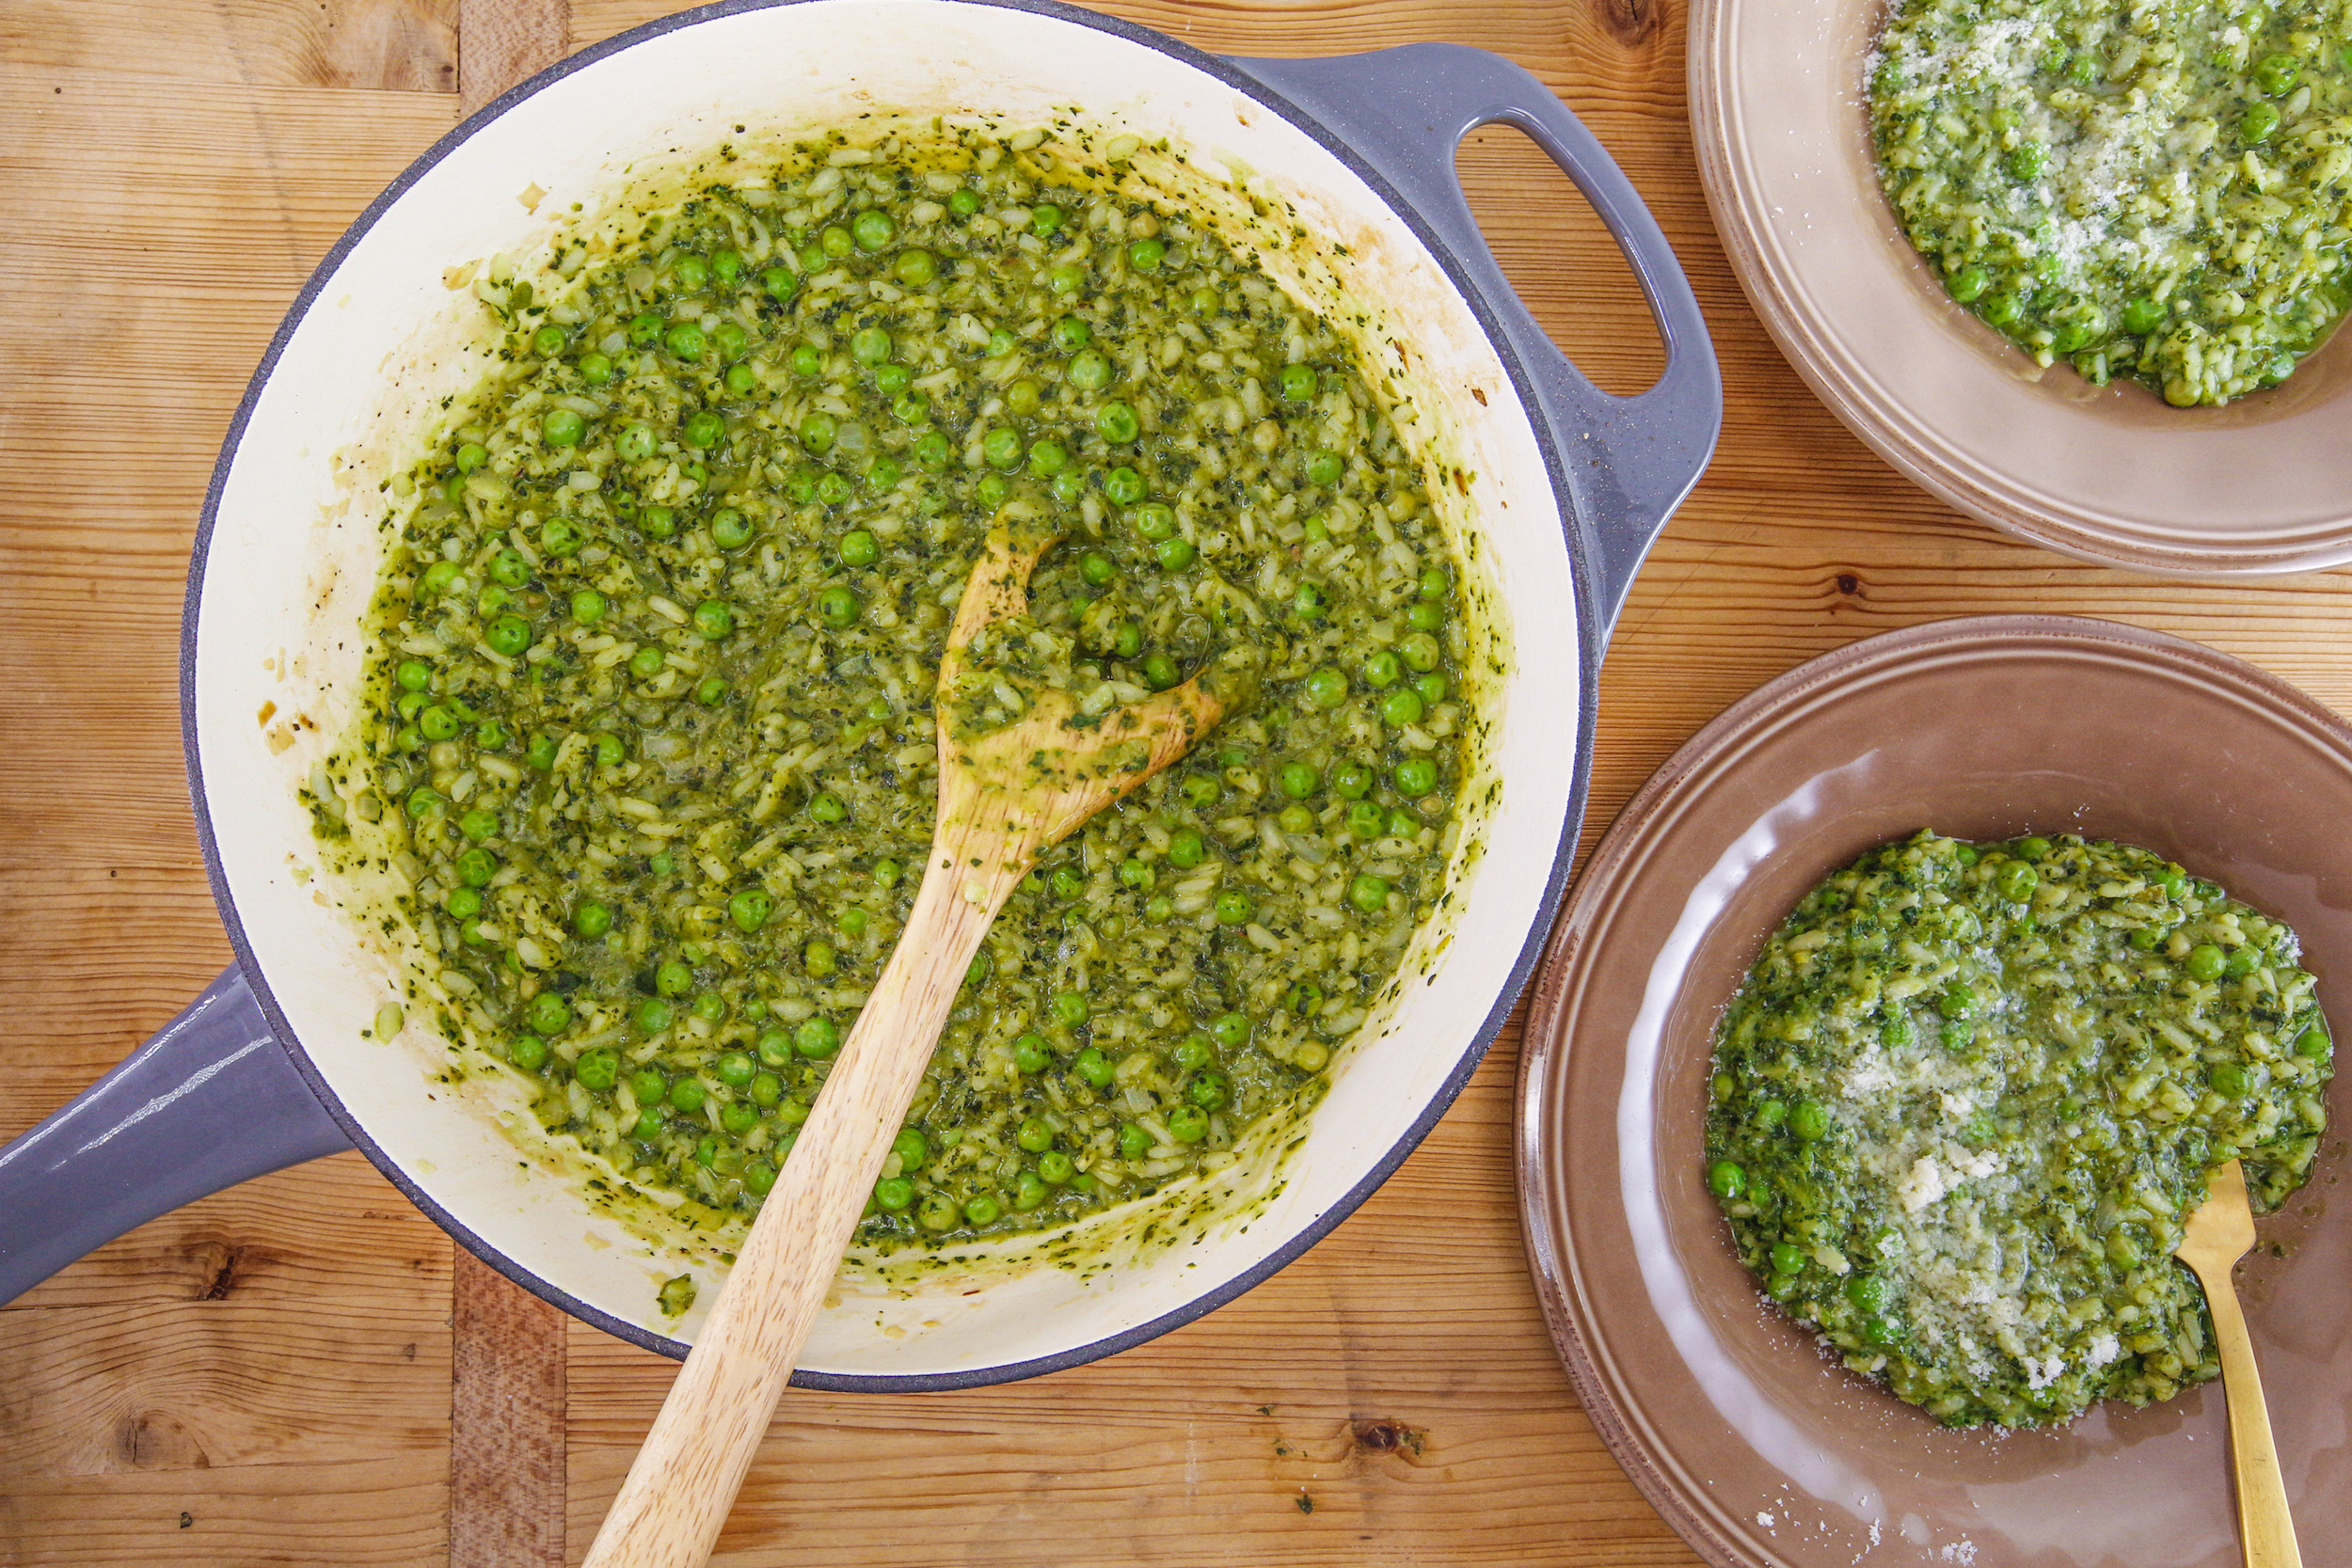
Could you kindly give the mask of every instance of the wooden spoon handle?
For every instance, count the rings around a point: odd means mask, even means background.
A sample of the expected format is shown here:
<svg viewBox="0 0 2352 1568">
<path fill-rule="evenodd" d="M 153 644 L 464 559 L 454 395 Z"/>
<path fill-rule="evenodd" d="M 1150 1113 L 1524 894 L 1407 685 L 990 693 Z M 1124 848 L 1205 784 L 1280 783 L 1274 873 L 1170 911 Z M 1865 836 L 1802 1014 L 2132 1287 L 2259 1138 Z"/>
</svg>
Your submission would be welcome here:
<svg viewBox="0 0 2352 1568">
<path fill-rule="evenodd" d="M 2215 1330 L 2230 1418 L 2231 1443 L 2244 1560 L 2248 1568 L 2301 1568 L 2301 1560 L 2251 1342 L 2228 1263 L 2199 1268 Z"/>
<path fill-rule="evenodd" d="M 846 1250 L 972 959 L 998 906 L 1019 875 L 961 874 L 961 845 L 936 845 L 910 918 L 704 1325 L 585 1558 L 582 1568 L 699 1568 L 709 1555 Z"/>
</svg>

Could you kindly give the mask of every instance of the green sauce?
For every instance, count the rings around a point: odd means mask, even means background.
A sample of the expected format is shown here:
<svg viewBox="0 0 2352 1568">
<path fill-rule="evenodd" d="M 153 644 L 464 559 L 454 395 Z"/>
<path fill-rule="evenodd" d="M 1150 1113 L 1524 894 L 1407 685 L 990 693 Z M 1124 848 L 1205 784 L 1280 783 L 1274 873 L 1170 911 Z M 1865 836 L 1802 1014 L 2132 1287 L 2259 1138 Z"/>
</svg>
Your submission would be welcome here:
<svg viewBox="0 0 2352 1568">
<path fill-rule="evenodd" d="M 2256 1210 L 2272 1211 L 2307 1179 L 2323 1131 L 2333 1049 L 2293 932 L 2144 849 L 2067 836 L 1974 846 L 1927 833 L 1871 852 L 1818 886 L 1771 937 L 1719 1024 L 1708 1127 L 1708 1174 L 1744 1261 L 1786 1311 L 1821 1333 L 1848 1365 L 1952 1425 L 2063 1422 L 2100 1400 L 2159 1401 L 2218 1373 L 2201 1287 L 2170 1255 L 2216 1165 L 2241 1158 Z"/>
<path fill-rule="evenodd" d="M 417 948 L 446 1034 L 488 1048 L 534 1088 L 542 1120 L 634 1182 L 723 1211 L 758 1206 L 898 935 L 928 856 L 936 789 L 935 674 L 949 621 L 992 519 L 1065 536 L 1035 575 L 1029 611 L 975 650 L 998 674 L 954 694 L 957 723 L 988 727 L 1018 717 L 1024 685 L 1047 680 L 1106 710 L 1245 649 L 1258 693 L 1176 766 L 1049 853 L 1007 906 L 972 972 L 869 1207 L 863 1241 L 936 1243 L 1057 1225 L 1232 1161 L 1245 1129 L 1307 1109 L 1441 892 L 1469 710 L 1456 675 L 1455 566 L 1418 469 L 1344 336 L 1184 214 L 1129 198 L 1077 153 L 948 135 L 850 150 L 835 140 L 699 188 L 611 252 L 566 254 L 560 287 L 486 289 L 507 365 L 453 408 L 447 435 L 404 476 L 375 613 L 370 710 L 350 741 L 355 849 L 387 846 L 408 889 L 387 918 Z"/>
<path fill-rule="evenodd" d="M 2341 0 L 2307 6 L 2121 4 L 2106 0 L 1899 0 L 1885 26 L 1870 85 L 1872 124 L 1883 183 L 1909 239 L 1939 270 L 1952 296 L 2045 365 L 2065 356 L 2092 383 L 2128 376 L 2180 405 L 2220 404 L 2283 380 L 2336 323 L 2352 296 L 2345 249 L 2352 220 L 2352 9 Z"/>
</svg>

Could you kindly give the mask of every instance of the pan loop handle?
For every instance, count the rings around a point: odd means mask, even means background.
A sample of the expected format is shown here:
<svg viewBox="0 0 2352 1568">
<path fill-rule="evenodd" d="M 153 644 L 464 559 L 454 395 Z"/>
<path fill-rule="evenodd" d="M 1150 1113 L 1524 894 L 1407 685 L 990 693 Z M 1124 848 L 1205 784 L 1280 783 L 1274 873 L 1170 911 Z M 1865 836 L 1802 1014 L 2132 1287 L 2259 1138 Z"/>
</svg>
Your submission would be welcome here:
<svg viewBox="0 0 2352 1568">
<path fill-rule="evenodd" d="M 1570 545 L 1581 559 L 1589 603 L 1583 610 L 1596 656 L 1604 644 L 1633 577 L 1661 526 L 1689 492 L 1711 455 L 1722 422 L 1722 392 L 1717 362 L 1696 300 L 1661 231 L 1615 162 L 1577 118 L 1534 75 L 1498 55 L 1456 44 L 1424 43 L 1348 56 L 1232 61 L 1335 135 L 1437 232 L 1529 377 L 1537 410 L 1576 504 Z M 1454 162 L 1459 143 L 1470 132 L 1494 122 L 1512 125 L 1549 155 L 1597 212 L 1636 275 L 1666 349 L 1666 369 L 1655 386 L 1634 397 L 1618 397 L 1599 389 L 1553 344 L 1519 301 L 1491 253 L 1462 192 Z"/>
<path fill-rule="evenodd" d="M 172 1209 L 264 1173 L 352 1148 L 272 1032 L 240 968 L 231 966 L 174 1019 L 117 1067 L 44 1121 L 0 1148 L 0 1303 L 8 1302 L 92 1249 Z"/>
</svg>

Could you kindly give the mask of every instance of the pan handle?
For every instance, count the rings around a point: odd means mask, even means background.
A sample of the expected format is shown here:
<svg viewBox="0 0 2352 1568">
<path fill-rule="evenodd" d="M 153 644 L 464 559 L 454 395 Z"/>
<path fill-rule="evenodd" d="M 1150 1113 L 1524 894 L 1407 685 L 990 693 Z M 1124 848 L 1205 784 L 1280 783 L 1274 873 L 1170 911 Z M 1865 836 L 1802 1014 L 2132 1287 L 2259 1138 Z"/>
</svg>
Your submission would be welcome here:
<svg viewBox="0 0 2352 1568">
<path fill-rule="evenodd" d="M 272 1032 L 240 968 L 231 966 L 172 1021 L 117 1067 L 44 1121 L 0 1148 L 0 1303 L 5 1303 L 109 1240 L 174 1208 L 267 1172 L 352 1148 Z"/>
<path fill-rule="evenodd" d="M 1532 377 L 1536 401 L 1575 499 L 1595 617 L 1596 648 L 1604 644 L 1633 577 L 1661 526 L 1689 492 L 1711 455 L 1721 425 L 1722 393 L 1717 363 L 1696 300 L 1661 231 L 1618 166 L 1590 132 L 1538 78 L 1500 55 L 1465 46 L 1432 42 L 1345 56 L 1232 61 L 1327 128 L 1438 231 Z M 1656 385 L 1639 396 L 1620 398 L 1597 388 L 1552 343 L 1522 305 L 1492 256 L 1464 197 L 1455 168 L 1456 147 L 1469 132 L 1492 122 L 1511 125 L 1534 140 L 1581 191 L 1607 226 L 1639 281 L 1665 345 L 1667 367 Z"/>
</svg>

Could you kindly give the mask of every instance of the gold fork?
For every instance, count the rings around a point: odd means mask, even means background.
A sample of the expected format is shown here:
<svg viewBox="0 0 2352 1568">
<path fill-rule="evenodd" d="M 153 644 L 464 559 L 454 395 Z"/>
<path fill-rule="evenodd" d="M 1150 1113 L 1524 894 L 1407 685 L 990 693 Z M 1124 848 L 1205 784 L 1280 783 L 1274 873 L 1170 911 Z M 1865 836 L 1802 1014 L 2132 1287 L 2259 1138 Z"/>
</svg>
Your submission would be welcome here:
<svg viewBox="0 0 2352 1568">
<path fill-rule="evenodd" d="M 2175 1255 L 2197 1274 L 2204 1289 L 2215 1331 L 2228 1406 L 2242 1549 L 2246 1568 L 2300 1568 L 2301 1560 L 2249 1332 L 2233 1280 L 2233 1265 L 2255 1243 L 2254 1225 L 2240 1162 L 2233 1159 L 2213 1172 L 2207 1199 L 2190 1215 Z"/>
</svg>

